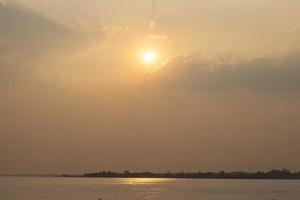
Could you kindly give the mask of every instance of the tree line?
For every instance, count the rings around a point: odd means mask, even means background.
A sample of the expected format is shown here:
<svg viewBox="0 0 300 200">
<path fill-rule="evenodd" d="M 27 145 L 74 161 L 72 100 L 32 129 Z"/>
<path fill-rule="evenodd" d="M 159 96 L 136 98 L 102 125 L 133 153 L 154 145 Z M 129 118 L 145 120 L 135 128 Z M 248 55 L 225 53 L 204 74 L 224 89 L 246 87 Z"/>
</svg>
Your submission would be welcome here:
<svg viewBox="0 0 300 200">
<path fill-rule="evenodd" d="M 103 171 L 92 173 L 86 173 L 82 175 L 63 175 L 63 177 L 79 177 L 102 178 L 175 178 L 198 179 L 300 179 L 300 172 L 292 172 L 286 169 L 279 170 L 277 169 L 272 169 L 272 170 L 264 172 L 263 171 L 251 172 L 238 171 L 232 172 L 227 172 L 223 171 L 217 172 L 168 172 L 164 173 L 142 172 L 135 172 L 125 171 L 122 173 L 110 171 Z"/>
</svg>

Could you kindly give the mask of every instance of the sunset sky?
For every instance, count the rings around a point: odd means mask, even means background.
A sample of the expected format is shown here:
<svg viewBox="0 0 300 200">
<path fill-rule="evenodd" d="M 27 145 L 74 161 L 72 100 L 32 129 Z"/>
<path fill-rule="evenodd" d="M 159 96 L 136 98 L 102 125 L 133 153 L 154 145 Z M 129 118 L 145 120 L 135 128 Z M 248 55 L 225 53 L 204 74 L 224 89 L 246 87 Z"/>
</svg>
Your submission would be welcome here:
<svg viewBox="0 0 300 200">
<path fill-rule="evenodd" d="M 0 174 L 29 173 L 78 173 L 102 170 L 165 171 L 266 170 L 274 168 L 300 169 L 300 61 L 300 0 L 157 0 L 155 6 L 152 0 L 0 0 Z"/>
</svg>

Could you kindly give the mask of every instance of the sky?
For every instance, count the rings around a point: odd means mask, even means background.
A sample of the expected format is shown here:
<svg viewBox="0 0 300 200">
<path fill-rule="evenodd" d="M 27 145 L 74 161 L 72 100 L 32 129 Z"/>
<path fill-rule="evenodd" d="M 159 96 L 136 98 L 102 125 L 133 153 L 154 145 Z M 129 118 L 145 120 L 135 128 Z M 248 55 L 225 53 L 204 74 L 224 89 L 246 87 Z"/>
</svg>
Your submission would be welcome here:
<svg viewBox="0 0 300 200">
<path fill-rule="evenodd" d="M 274 168 L 300 169 L 298 154 L 300 150 L 300 77 L 300 2 L 296 0 L 188 0 L 157 0 L 155 7 L 150 0 L 91 0 L 87 2 L 75 0 L 1 0 L 0 6 L 0 174 L 35 174 L 80 173 L 107 170 L 123 171 L 127 170 L 164 172 L 169 171 L 268 170 Z M 143 59 L 145 53 L 151 54 L 155 60 L 150 63 Z"/>
</svg>

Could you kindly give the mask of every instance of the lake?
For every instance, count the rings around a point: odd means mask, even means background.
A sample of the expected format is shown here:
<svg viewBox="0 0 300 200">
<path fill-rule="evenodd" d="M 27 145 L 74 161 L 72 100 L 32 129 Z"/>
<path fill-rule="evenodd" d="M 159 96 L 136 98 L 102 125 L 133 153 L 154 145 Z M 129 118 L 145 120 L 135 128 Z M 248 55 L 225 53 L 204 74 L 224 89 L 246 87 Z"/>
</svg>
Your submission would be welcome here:
<svg viewBox="0 0 300 200">
<path fill-rule="evenodd" d="M 197 180 L 179 179 L 106 179 L 80 178 L 68 178 L 14 177 L 0 177 L 0 200 L 99 200 L 100 197 L 103 200 L 187 200 L 300 200 L 300 181 L 296 180 L 207 180 L 201 179 Z"/>
</svg>

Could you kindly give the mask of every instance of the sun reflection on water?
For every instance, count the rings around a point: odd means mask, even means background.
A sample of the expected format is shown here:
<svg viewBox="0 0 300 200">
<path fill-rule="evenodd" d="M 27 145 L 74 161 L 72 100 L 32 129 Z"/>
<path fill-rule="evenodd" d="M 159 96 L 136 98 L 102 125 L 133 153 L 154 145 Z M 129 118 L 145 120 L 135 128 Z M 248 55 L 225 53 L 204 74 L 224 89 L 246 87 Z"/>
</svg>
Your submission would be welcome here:
<svg viewBox="0 0 300 200">
<path fill-rule="evenodd" d="M 146 185 L 157 184 L 162 183 L 171 182 L 175 179 L 163 178 L 125 178 L 123 179 L 119 179 L 120 183 L 124 184 L 133 185 Z"/>
</svg>

